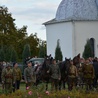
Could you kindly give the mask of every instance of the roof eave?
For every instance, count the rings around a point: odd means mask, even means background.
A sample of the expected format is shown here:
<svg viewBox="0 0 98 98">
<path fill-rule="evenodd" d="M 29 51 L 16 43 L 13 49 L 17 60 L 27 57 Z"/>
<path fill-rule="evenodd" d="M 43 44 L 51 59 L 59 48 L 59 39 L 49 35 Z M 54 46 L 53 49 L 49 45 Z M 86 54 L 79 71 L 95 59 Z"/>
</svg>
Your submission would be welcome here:
<svg viewBox="0 0 98 98">
<path fill-rule="evenodd" d="M 92 20 L 87 19 L 89 20 L 86 19 L 82 20 L 82 19 L 77 20 L 75 19 L 70 19 L 64 20 L 66 19 L 62 20 L 56 20 L 55 18 L 51 20 L 44 23 L 42 24 L 45 25 L 54 24 L 63 22 L 67 22 L 80 21 L 98 21 L 98 19 Z"/>
</svg>

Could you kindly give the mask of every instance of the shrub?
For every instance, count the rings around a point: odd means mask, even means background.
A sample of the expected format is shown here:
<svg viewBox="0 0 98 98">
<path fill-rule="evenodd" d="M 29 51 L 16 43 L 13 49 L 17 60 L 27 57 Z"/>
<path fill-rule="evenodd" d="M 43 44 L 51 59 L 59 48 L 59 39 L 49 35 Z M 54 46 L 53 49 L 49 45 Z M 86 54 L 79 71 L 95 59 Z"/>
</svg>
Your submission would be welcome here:
<svg viewBox="0 0 98 98">
<path fill-rule="evenodd" d="M 51 92 L 49 91 L 44 91 L 43 87 L 45 86 L 40 87 L 42 88 L 36 89 L 36 87 L 33 87 L 33 89 L 30 89 L 30 88 L 25 91 L 22 91 L 18 90 L 14 93 L 7 95 L 7 96 L 3 94 L 1 96 L 0 94 L 0 98 L 98 98 L 98 94 L 97 91 L 93 91 L 85 92 L 85 90 L 74 90 L 70 91 L 66 90 L 56 91 Z"/>
</svg>

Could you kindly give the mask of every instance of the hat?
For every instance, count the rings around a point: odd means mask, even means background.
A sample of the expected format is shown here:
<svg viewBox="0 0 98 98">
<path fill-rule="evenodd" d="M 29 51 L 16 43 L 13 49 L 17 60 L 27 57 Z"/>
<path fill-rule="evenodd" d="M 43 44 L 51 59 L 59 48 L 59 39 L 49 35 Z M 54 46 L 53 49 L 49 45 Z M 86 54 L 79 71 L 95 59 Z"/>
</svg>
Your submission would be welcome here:
<svg viewBox="0 0 98 98">
<path fill-rule="evenodd" d="M 29 60 L 25 63 L 29 64 L 27 63 L 31 63 L 33 62 Z"/>
<path fill-rule="evenodd" d="M 11 64 L 9 62 L 6 67 L 11 67 Z"/>
<path fill-rule="evenodd" d="M 51 60 L 54 61 L 56 61 L 56 59 Z"/>
<path fill-rule="evenodd" d="M 14 66 L 17 62 L 14 62 L 13 64 L 13 68 Z"/>
</svg>

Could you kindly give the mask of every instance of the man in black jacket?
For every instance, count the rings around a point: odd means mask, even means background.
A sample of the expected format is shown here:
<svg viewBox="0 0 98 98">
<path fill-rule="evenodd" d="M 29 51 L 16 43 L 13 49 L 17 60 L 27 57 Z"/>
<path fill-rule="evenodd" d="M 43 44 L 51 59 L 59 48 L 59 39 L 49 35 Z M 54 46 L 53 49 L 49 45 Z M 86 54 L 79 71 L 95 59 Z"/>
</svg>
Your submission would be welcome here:
<svg viewBox="0 0 98 98">
<path fill-rule="evenodd" d="M 93 64 L 95 72 L 95 76 L 93 85 L 96 89 L 97 85 L 98 75 L 98 64 L 97 57 L 93 60 Z"/>
</svg>

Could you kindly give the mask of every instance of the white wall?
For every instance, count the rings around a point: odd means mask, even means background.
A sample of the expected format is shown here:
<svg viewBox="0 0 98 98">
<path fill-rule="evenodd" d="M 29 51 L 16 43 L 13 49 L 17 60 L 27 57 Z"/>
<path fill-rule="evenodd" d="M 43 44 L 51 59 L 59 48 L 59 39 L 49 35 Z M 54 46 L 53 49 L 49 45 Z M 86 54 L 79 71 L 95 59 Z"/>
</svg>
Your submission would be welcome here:
<svg viewBox="0 0 98 98">
<path fill-rule="evenodd" d="M 98 58 L 98 21 L 76 21 L 73 23 L 75 27 L 75 35 L 76 41 L 75 39 L 76 47 L 76 55 L 79 53 L 81 53 L 81 56 L 84 50 L 84 47 L 86 43 L 86 40 L 89 38 L 94 38 L 95 40 L 95 56 L 97 56 Z"/>
<path fill-rule="evenodd" d="M 57 40 L 60 39 L 60 43 L 61 49 L 63 55 L 63 59 L 65 59 L 65 57 L 71 58 L 70 57 L 72 58 L 72 43 L 73 39 L 72 41 L 72 36 L 73 28 L 72 30 L 73 26 L 72 28 L 72 22 L 65 22 L 67 23 L 62 23 L 52 24 L 46 25 L 46 30 L 47 44 L 47 54 L 52 54 L 53 58 L 55 55 L 55 49 L 57 44 Z"/>
<path fill-rule="evenodd" d="M 55 55 L 55 49 L 57 44 L 57 40 L 60 39 L 60 44 L 63 55 L 63 59 L 65 59 L 65 57 L 72 58 L 78 54 L 79 53 L 81 53 L 81 57 L 84 50 L 84 47 L 88 38 L 94 38 L 95 40 L 95 56 L 97 56 L 98 58 L 98 21 L 76 21 L 74 22 L 67 22 L 52 24 L 46 25 L 46 29 L 47 45 L 47 52 L 48 56 L 50 54 L 52 54 L 53 58 Z"/>
</svg>

